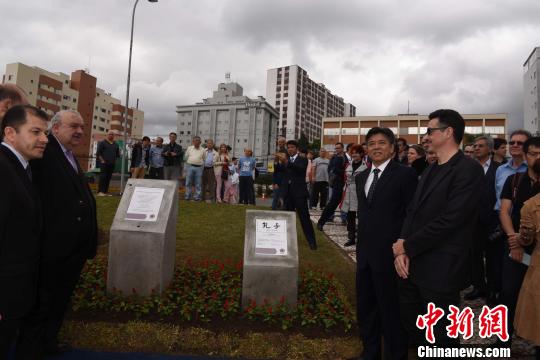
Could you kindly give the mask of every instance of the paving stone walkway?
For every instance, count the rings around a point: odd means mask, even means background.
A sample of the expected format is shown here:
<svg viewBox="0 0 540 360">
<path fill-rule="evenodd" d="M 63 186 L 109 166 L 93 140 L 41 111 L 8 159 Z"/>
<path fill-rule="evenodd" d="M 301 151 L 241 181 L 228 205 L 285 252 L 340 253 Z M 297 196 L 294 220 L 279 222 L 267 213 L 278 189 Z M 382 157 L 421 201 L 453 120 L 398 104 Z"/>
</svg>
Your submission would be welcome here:
<svg viewBox="0 0 540 360">
<path fill-rule="evenodd" d="M 329 240 L 333 242 L 349 256 L 353 262 L 356 262 L 356 246 L 345 247 L 343 246 L 348 240 L 346 226 L 342 225 L 338 212 L 336 212 L 335 218 L 335 222 L 327 222 L 324 227 L 324 232 Z M 534 359 L 535 349 L 533 344 L 515 336 L 512 346 L 512 359 Z M 473 301 L 467 301 L 462 298 L 461 308 L 468 306 L 472 309 L 475 315 L 474 319 L 478 319 L 485 301 L 481 299 Z M 472 345 L 479 345 L 486 346 L 494 343 L 494 339 L 484 339 L 479 336 L 476 330 L 473 337 L 461 343 Z M 323 211 L 312 209 L 310 212 L 311 219 L 315 225 Z M 469 289 L 467 289 L 462 293 L 466 293 Z"/>
</svg>

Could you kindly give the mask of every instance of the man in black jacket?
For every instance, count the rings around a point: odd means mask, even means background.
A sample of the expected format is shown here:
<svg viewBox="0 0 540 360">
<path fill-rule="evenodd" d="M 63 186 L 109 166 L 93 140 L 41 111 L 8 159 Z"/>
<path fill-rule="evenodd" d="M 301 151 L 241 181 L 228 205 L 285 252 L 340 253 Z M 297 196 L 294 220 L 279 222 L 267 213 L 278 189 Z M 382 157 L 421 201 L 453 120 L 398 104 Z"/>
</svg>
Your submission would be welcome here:
<svg viewBox="0 0 540 360">
<path fill-rule="evenodd" d="M 82 140 L 84 123 L 78 112 L 70 110 L 62 110 L 51 119 L 51 133 L 48 137 L 49 143 L 42 159 L 32 164 L 42 202 L 45 227 L 42 237 L 41 266 L 40 268 L 39 301 L 30 318 L 24 322 L 21 331 L 21 349 L 28 352 L 28 358 L 38 358 L 44 354 L 56 354 L 69 347 L 64 344 L 58 344 L 57 337 L 72 294 L 86 260 L 95 257 L 97 245 L 97 225 L 95 200 L 86 181 L 82 170 L 73 152 Z"/>
<path fill-rule="evenodd" d="M 308 163 L 307 158 L 299 156 L 298 151 L 298 142 L 290 139 L 287 143 L 287 148 L 288 156 L 280 152 L 275 154 L 279 159 L 280 163 L 284 166 L 285 170 L 282 181 L 282 192 L 286 210 L 291 211 L 296 211 L 301 223 L 303 231 L 310 248 L 315 251 L 317 247 L 313 226 L 309 217 L 308 202 L 309 195 L 305 180 L 307 167 Z"/>
<path fill-rule="evenodd" d="M 416 325 L 417 316 L 426 314 L 428 303 L 432 302 L 447 314 L 451 305 L 459 307 L 461 290 L 470 284 L 470 255 L 472 251 L 473 233 L 475 227 L 483 177 L 482 167 L 474 160 L 466 156 L 458 149 L 463 137 L 465 125 L 462 116 L 455 111 L 441 109 L 430 114 L 426 137 L 429 141 L 429 149 L 437 153 L 438 161 L 429 166 L 424 172 L 407 213 L 400 237 L 393 245 L 395 259 L 394 263 L 399 276 L 403 279 L 400 283 L 401 314 L 407 331 L 413 344 L 426 343 L 425 338 Z M 446 328 L 448 322 L 446 316 L 438 321 L 434 328 L 435 345 L 459 345 L 459 338 L 448 338 Z"/>
<path fill-rule="evenodd" d="M 416 171 L 409 167 L 405 167 L 392 159 L 395 147 L 395 137 L 391 129 L 375 127 L 369 130 L 366 136 L 369 157 L 373 165 L 356 176 L 356 190 L 358 201 L 358 211 L 357 268 L 356 280 L 357 288 L 357 312 L 363 344 L 363 359 L 381 359 L 381 340 L 384 335 L 385 359 L 402 359 L 407 357 L 407 343 L 405 330 L 399 321 L 398 280 L 393 264 L 392 244 L 399 235 L 407 207 L 414 193 L 417 183 Z"/>
<path fill-rule="evenodd" d="M 463 297 L 467 300 L 474 300 L 487 295 L 487 290 L 486 277 L 496 276 L 497 272 L 493 267 L 501 262 L 489 257 L 487 252 L 488 240 L 489 235 L 493 233 L 497 225 L 498 216 L 494 209 L 496 201 L 495 184 L 495 173 L 500 164 L 491 158 L 491 153 L 493 150 L 493 139 L 486 136 L 482 136 L 475 139 L 473 147 L 475 159 L 479 162 L 484 171 L 482 187 L 482 193 L 479 206 L 478 219 L 475 228 L 473 253 L 471 258 L 472 280 L 473 289 Z M 490 294 L 489 300 L 493 305 L 496 300 L 496 294 Z M 484 264 L 484 253 L 485 255 L 485 267 Z"/>
<path fill-rule="evenodd" d="M 343 144 L 339 142 L 335 144 L 335 154 L 331 159 L 328 167 L 329 177 L 329 181 L 332 192 L 330 199 L 317 223 L 317 227 L 321 232 L 326 222 L 333 218 L 334 214 L 342 199 L 345 177 L 345 169 L 348 161 L 343 151 Z"/>
<path fill-rule="evenodd" d="M 184 153 L 182 146 L 176 143 L 177 135 L 174 131 L 169 134 L 169 144 L 164 145 L 162 155 L 165 161 L 164 164 L 164 180 L 174 180 L 178 181 L 181 175 L 182 171 L 182 164 Z"/>
<path fill-rule="evenodd" d="M 42 158 L 46 144 L 47 114 L 36 108 L 29 106 L 13 106 L 6 112 L 0 130 L 3 137 L 0 147 L 0 168 L 2 172 L 0 179 L 0 187 L 3 191 L 0 203 L 0 343 L 0 359 L 6 358 L 10 347 L 15 339 L 22 320 L 28 315 L 35 303 L 39 265 L 40 235 L 42 224 L 39 196 L 33 185 L 32 174 L 28 162 L 32 159 Z"/>
</svg>

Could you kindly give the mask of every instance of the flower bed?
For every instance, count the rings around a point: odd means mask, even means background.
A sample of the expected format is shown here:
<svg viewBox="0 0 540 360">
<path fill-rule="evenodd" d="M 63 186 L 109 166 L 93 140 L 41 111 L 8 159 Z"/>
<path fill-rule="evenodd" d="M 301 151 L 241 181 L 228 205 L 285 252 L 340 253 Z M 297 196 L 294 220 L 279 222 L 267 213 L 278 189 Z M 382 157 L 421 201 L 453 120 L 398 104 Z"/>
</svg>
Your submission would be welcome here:
<svg viewBox="0 0 540 360">
<path fill-rule="evenodd" d="M 154 315 L 179 321 L 203 321 L 208 322 L 214 319 L 244 319 L 271 324 L 277 324 L 284 330 L 299 326 L 304 327 L 316 327 L 326 329 L 340 328 L 347 332 L 353 326 L 354 318 L 344 292 L 332 274 L 327 274 L 315 269 L 301 272 L 298 293 L 298 305 L 292 309 L 283 300 L 274 304 L 267 302 L 260 304 L 252 302 L 243 312 L 241 308 L 242 263 L 222 262 L 215 260 L 207 260 L 195 263 L 189 259 L 181 266 L 177 266 L 172 282 L 162 295 L 154 294 L 145 297 L 139 296 L 133 288 L 133 294 L 123 294 L 116 290 L 108 295 L 106 291 L 106 259 L 98 258 L 87 263 L 72 299 L 72 311 L 84 310 L 132 314 L 136 318 Z"/>
</svg>

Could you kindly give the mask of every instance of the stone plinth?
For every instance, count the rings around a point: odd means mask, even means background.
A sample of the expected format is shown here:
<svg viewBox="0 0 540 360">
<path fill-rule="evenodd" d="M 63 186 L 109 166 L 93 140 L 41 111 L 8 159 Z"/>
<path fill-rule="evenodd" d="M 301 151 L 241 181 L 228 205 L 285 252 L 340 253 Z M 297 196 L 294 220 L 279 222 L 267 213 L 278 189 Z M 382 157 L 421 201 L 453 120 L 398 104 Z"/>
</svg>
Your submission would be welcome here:
<svg viewBox="0 0 540 360">
<path fill-rule="evenodd" d="M 153 290 L 159 294 L 168 286 L 172 279 L 174 270 L 176 250 L 176 227 L 178 212 L 178 182 L 174 181 L 139 179 L 129 179 L 115 216 L 110 232 L 110 237 L 108 267 L 107 290 L 118 289 L 128 296 L 135 289 L 139 295 L 149 295 Z M 160 210 L 152 212 L 152 208 Z"/>
<path fill-rule="evenodd" d="M 246 215 L 243 274 L 242 307 L 246 308 L 251 300 L 255 300 L 257 304 L 261 304 L 266 300 L 272 303 L 278 302 L 283 296 L 288 305 L 295 306 L 297 302 L 298 290 L 298 254 L 296 224 L 296 216 L 295 212 L 276 211 L 246 210 Z M 277 246 L 269 245 L 267 232 L 271 233 L 270 240 L 275 235 Z M 286 248 L 278 245 L 282 235 L 286 236 Z M 285 224 L 284 232 L 278 233 Z M 264 242 L 265 246 L 261 246 Z"/>
</svg>

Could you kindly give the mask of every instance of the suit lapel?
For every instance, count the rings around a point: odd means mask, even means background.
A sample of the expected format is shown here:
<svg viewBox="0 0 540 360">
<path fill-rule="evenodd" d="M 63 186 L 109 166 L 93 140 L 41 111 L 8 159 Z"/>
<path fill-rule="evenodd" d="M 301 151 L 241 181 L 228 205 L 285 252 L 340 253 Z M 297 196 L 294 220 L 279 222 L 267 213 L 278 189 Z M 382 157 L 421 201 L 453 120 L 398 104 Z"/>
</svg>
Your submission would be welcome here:
<svg viewBox="0 0 540 360">
<path fill-rule="evenodd" d="M 390 160 L 390 161 L 385 169 L 379 178 L 375 188 L 375 192 L 373 196 L 374 199 L 378 198 L 377 197 L 377 193 L 379 193 L 384 187 L 392 176 L 392 172 L 393 172 L 396 166 L 400 166 L 393 160 Z"/>
<path fill-rule="evenodd" d="M 20 177 L 24 185 L 30 193 L 34 194 L 34 188 L 31 181 L 21 163 L 14 153 L 8 148 L 0 144 L 0 148 L 8 160 L 10 161 L 19 177 Z"/>
<path fill-rule="evenodd" d="M 446 178 L 453 170 L 455 162 L 463 156 L 464 156 L 459 150 L 458 153 L 452 157 L 449 161 L 435 176 L 430 182 L 429 186 L 424 191 L 422 189 L 419 203 L 423 202 L 426 198 L 442 180 Z M 426 178 L 430 176 L 431 170 L 426 176 Z M 434 169 L 430 165 L 430 170 Z"/>
<path fill-rule="evenodd" d="M 81 187 L 82 177 L 82 172 L 80 167 L 78 161 L 74 155 L 74 158 L 79 172 L 76 172 L 64 153 L 60 145 L 56 139 L 53 135 L 49 135 L 49 143 L 47 146 L 51 148 L 53 158 L 60 162 L 62 169 L 65 173 L 67 177 L 71 180 L 76 189 L 84 196 L 84 191 Z"/>
<path fill-rule="evenodd" d="M 369 176 L 371 170 L 372 169 L 368 168 L 360 172 L 357 176 L 356 174 L 355 180 L 357 188 L 357 196 L 362 198 L 365 202 L 367 200 L 366 197 L 365 192 L 364 190 L 367 179 Z"/>
</svg>

